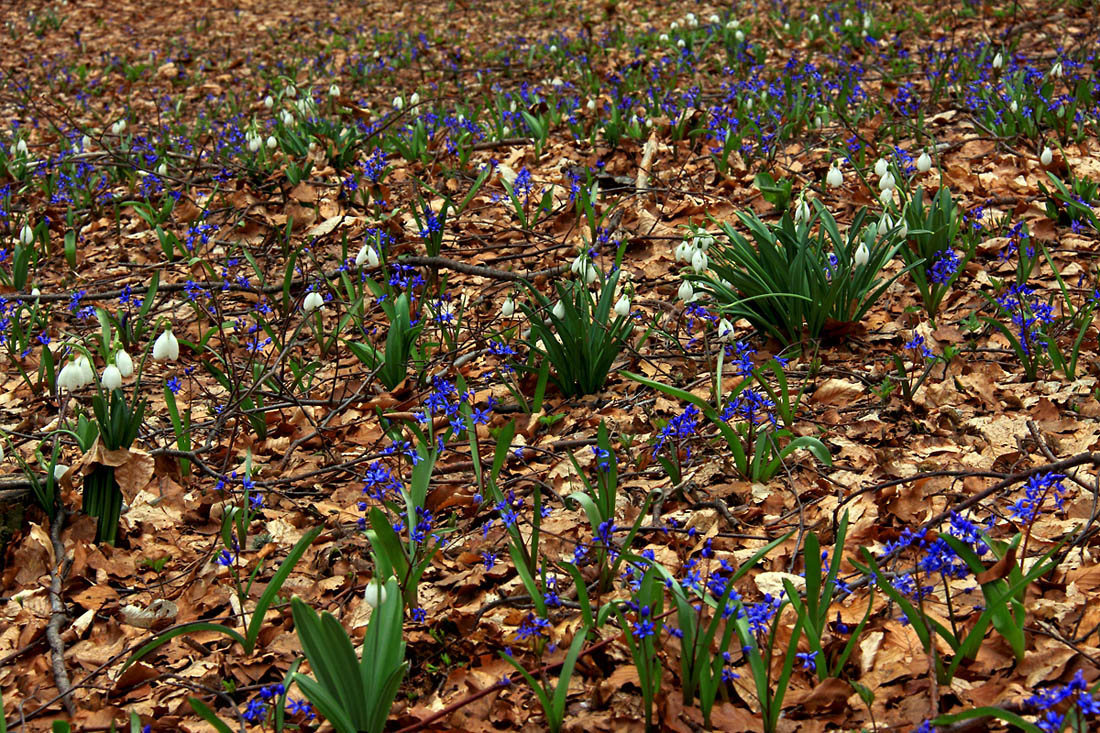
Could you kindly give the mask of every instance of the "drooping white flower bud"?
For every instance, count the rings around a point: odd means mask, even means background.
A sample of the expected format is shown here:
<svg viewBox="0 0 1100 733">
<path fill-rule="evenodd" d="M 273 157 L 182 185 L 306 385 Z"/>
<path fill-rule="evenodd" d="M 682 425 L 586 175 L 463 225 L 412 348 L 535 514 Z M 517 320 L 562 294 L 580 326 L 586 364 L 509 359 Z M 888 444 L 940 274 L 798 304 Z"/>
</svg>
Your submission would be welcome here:
<svg viewBox="0 0 1100 733">
<path fill-rule="evenodd" d="M 258 136 L 251 136 L 248 140 L 248 147 L 251 152 L 257 152 L 260 147 L 262 142 Z"/>
<path fill-rule="evenodd" d="M 341 91 L 338 85 L 332 84 L 329 88 L 329 95 L 332 97 L 338 97 Z"/>
<path fill-rule="evenodd" d="M 889 206 L 893 202 L 894 188 L 887 188 L 882 190 L 879 197 L 881 204 L 885 207 Z"/>
<path fill-rule="evenodd" d="M 89 135 L 85 134 L 82 138 L 82 151 L 88 151 L 91 146 L 93 141 Z"/>
<path fill-rule="evenodd" d="M 364 244 L 357 253 L 355 260 L 355 265 L 360 268 L 365 264 L 372 268 L 376 267 L 379 263 L 378 256 L 374 249 L 367 244 Z"/>
<path fill-rule="evenodd" d="M 718 328 L 718 336 L 720 340 L 728 342 L 734 338 L 734 329 L 732 324 L 727 318 L 723 318 L 719 321 Z"/>
<path fill-rule="evenodd" d="M 689 262 L 691 258 L 693 250 L 692 246 L 686 241 L 681 241 L 674 251 L 675 258 L 677 262 Z"/>
<path fill-rule="evenodd" d="M 399 111 L 404 108 L 404 99 L 399 95 L 393 99 L 392 105 L 395 109 Z"/>
<path fill-rule="evenodd" d="M 112 134 L 119 135 L 125 131 L 126 125 L 126 121 L 121 119 L 112 124 Z"/>
<path fill-rule="evenodd" d="M 854 254 L 853 261 L 856 267 L 862 267 L 868 263 L 870 254 L 869 250 L 865 241 L 861 241 Z"/>
<path fill-rule="evenodd" d="M 269 150 L 273 149 L 277 146 L 277 142 L 276 138 L 272 135 L 267 138 L 266 145 Z"/>
<path fill-rule="evenodd" d="M 77 366 L 75 362 L 70 361 L 58 372 L 56 385 L 59 392 L 62 390 L 72 392 L 83 386 L 83 379 L 82 370 Z"/>
<path fill-rule="evenodd" d="M 111 391 L 121 388 L 122 384 L 122 376 L 118 367 L 114 363 L 106 366 L 101 375 L 101 384 L 106 390 Z"/>
<path fill-rule="evenodd" d="M 877 234 L 881 237 L 892 228 L 893 224 L 888 214 L 884 214 L 880 219 L 877 229 Z"/>
<path fill-rule="evenodd" d="M 1058 60 L 1052 67 L 1050 74 L 1051 78 L 1061 78 L 1063 75 L 1063 67 L 1062 63 Z"/>
<path fill-rule="evenodd" d="M 998 69 L 1002 68 L 1003 64 L 1003 57 L 1001 52 L 998 52 L 993 59 L 992 64 L 992 69 Z"/>
<path fill-rule="evenodd" d="M 881 178 L 889 171 L 888 164 L 886 160 L 880 157 L 877 161 L 874 167 L 874 171 L 877 176 Z"/>
<path fill-rule="evenodd" d="M 297 90 L 295 86 L 291 85 L 291 86 L 287 87 L 285 91 L 286 95 L 291 98 L 295 98 L 297 95 Z"/>
<path fill-rule="evenodd" d="M 366 585 L 365 598 L 365 602 L 373 608 L 377 608 L 386 602 L 387 596 L 387 591 L 385 585 L 376 580 L 372 580 Z"/>
<path fill-rule="evenodd" d="M 677 295 L 679 299 L 685 303 L 691 303 L 695 298 L 695 293 L 690 281 L 684 280 L 679 287 Z"/>
<path fill-rule="evenodd" d="M 159 361 L 176 361 L 179 356 L 179 344 L 170 327 L 160 334 L 154 343 L 152 355 L 153 359 Z"/>
<path fill-rule="evenodd" d="M 707 268 L 709 263 L 707 255 L 702 248 L 696 248 L 692 255 L 691 264 L 692 269 L 698 274 L 704 272 Z"/>
<path fill-rule="evenodd" d="M 92 383 L 95 379 L 95 375 L 90 361 L 86 356 L 80 355 L 75 361 L 75 366 L 80 370 L 81 380 L 81 386 Z"/>
<path fill-rule="evenodd" d="M 811 217 L 812 213 L 809 203 L 804 199 L 800 199 L 795 209 L 794 220 L 796 224 L 809 221 Z"/>
<path fill-rule="evenodd" d="M 926 151 L 923 151 L 917 160 L 917 164 L 916 164 L 918 172 L 923 173 L 929 171 L 932 165 L 932 161 L 931 158 Z"/>
<path fill-rule="evenodd" d="M 166 162 L 161 162 L 157 169 L 157 174 L 162 177 L 166 176 L 168 172 L 168 168 Z"/>
<path fill-rule="evenodd" d="M 20 241 L 23 245 L 28 246 L 34 242 L 34 229 L 26 222 L 20 230 Z"/>
<path fill-rule="evenodd" d="M 274 105 L 274 100 L 271 95 L 267 95 L 263 101 L 264 106 L 268 109 L 272 109 Z"/>
<path fill-rule="evenodd" d="M 14 147 L 14 153 L 17 155 L 26 156 L 28 153 L 28 147 L 26 142 L 24 139 L 20 138 L 16 143 Z"/>
<path fill-rule="evenodd" d="M 511 298 L 506 298 L 502 304 L 500 311 L 502 316 L 505 318 L 511 318 L 514 314 L 516 310 L 514 300 Z"/>
<path fill-rule="evenodd" d="M 323 296 L 318 292 L 312 291 L 306 295 L 303 301 L 302 308 L 304 313 L 308 314 L 324 306 L 324 301 Z"/>
<path fill-rule="evenodd" d="M 1017 100 L 1013 99 L 1010 103 L 1009 108 L 1010 112 L 1014 114 L 1018 111 L 1018 104 Z"/>
<path fill-rule="evenodd" d="M 565 315 L 565 308 L 563 303 L 559 300 L 552 308 L 552 313 L 555 317 L 559 319 L 563 319 Z"/>
<path fill-rule="evenodd" d="M 419 104 L 420 98 L 418 92 L 414 92 L 409 98 L 409 102 L 410 106 L 415 106 Z"/>
<path fill-rule="evenodd" d="M 128 378 L 133 374 L 134 370 L 133 362 L 131 357 L 124 349 L 120 349 L 115 356 L 114 363 L 117 367 L 120 374 L 123 378 Z"/>
<path fill-rule="evenodd" d="M 58 463 L 54 465 L 53 473 L 55 481 L 60 481 L 68 473 L 69 469 L 68 465 Z"/>
<path fill-rule="evenodd" d="M 896 187 L 896 183 L 894 177 L 891 172 L 887 171 L 879 180 L 879 185 L 880 191 L 891 190 Z"/>
<path fill-rule="evenodd" d="M 1053 159 L 1053 154 L 1051 149 L 1049 146 L 1045 146 L 1040 156 L 1040 161 L 1041 165 L 1045 167 L 1050 165 Z"/>
<path fill-rule="evenodd" d="M 843 183 L 843 175 L 838 165 L 836 164 L 831 166 L 826 178 L 827 184 L 831 187 L 840 187 Z"/>
<path fill-rule="evenodd" d="M 622 295 L 614 305 L 614 312 L 621 317 L 629 316 L 631 303 L 629 299 L 626 295 Z"/>
<path fill-rule="evenodd" d="M 294 120 L 292 113 L 288 110 L 283 110 L 281 114 L 281 120 L 284 126 L 289 126 L 293 124 Z"/>
</svg>

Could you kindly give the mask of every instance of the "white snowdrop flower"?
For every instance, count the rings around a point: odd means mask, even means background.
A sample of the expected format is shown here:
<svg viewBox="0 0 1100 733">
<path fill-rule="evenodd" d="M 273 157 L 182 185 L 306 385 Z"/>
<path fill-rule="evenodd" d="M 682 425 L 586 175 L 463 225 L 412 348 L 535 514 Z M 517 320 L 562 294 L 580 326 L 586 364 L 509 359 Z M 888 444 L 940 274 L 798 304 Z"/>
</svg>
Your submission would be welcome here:
<svg viewBox="0 0 1100 733">
<path fill-rule="evenodd" d="M 93 141 L 90 136 L 85 134 L 82 138 L 81 144 L 82 146 L 82 150 L 86 151 L 90 149 Z"/>
<path fill-rule="evenodd" d="M 119 120 L 112 124 L 112 133 L 116 135 L 120 135 L 126 128 L 126 124 L 125 120 Z"/>
<path fill-rule="evenodd" d="M 597 107 L 597 102 L 593 99 L 589 99 L 586 105 L 587 110 L 590 112 L 594 112 Z"/>
<path fill-rule="evenodd" d="M 811 217 L 811 208 L 808 202 L 804 199 L 800 199 L 795 210 L 794 219 L 795 223 L 808 222 Z"/>
<path fill-rule="evenodd" d="M 1063 75 L 1063 67 L 1062 63 L 1058 60 L 1052 67 L 1050 74 L 1051 78 L 1061 78 Z"/>
<path fill-rule="evenodd" d="M 1051 149 L 1048 145 L 1042 151 L 1040 157 L 1040 163 L 1045 167 L 1050 165 L 1053 158 L 1053 154 Z"/>
<path fill-rule="evenodd" d="M 366 603 L 373 608 L 377 608 L 386 602 L 387 596 L 387 591 L 384 585 L 376 580 L 372 580 L 366 585 L 365 598 Z"/>
<path fill-rule="evenodd" d="M 268 149 L 274 149 L 277 145 L 277 140 L 273 135 L 268 137 L 266 141 L 266 145 Z"/>
<path fill-rule="evenodd" d="M 31 296 L 36 299 L 40 297 L 40 291 L 38 287 L 33 287 L 30 293 Z"/>
<path fill-rule="evenodd" d="M 168 172 L 168 168 L 166 163 L 162 162 L 157 169 L 157 174 L 162 177 L 166 176 Z"/>
<path fill-rule="evenodd" d="M 734 338 L 734 329 L 732 324 L 727 318 L 723 318 L 719 321 L 718 328 L 718 336 L 720 340 L 728 342 Z"/>
<path fill-rule="evenodd" d="M 686 42 L 682 39 L 678 39 L 677 42 L 677 47 L 682 49 L 686 47 Z"/>
<path fill-rule="evenodd" d="M 852 25 L 852 21 L 850 18 L 846 18 L 843 24 L 845 28 L 850 28 Z"/>
<path fill-rule="evenodd" d="M 887 188 L 882 190 L 879 199 L 882 205 L 885 207 L 890 205 L 893 201 L 894 188 Z"/>
<path fill-rule="evenodd" d="M 691 265 L 692 269 L 698 274 L 704 272 L 707 268 L 709 263 L 706 253 L 700 248 L 692 254 Z"/>
<path fill-rule="evenodd" d="M 419 93 L 415 92 L 409 97 L 409 102 L 410 106 L 415 106 L 419 104 L 420 100 Z"/>
<path fill-rule="evenodd" d="M 716 14 L 711 14 L 708 20 L 709 24 L 717 25 L 720 21 L 720 17 Z"/>
<path fill-rule="evenodd" d="M 740 43 L 744 41 L 745 37 L 744 33 L 740 30 L 737 30 L 734 35 L 736 42 Z"/>
<path fill-rule="evenodd" d="M 274 100 L 271 95 L 267 95 L 263 101 L 264 106 L 269 110 L 273 108 L 274 104 Z"/>
<path fill-rule="evenodd" d="M 746 101 L 745 105 L 747 110 L 751 111 L 753 109 L 754 105 L 754 99 L 750 97 Z"/>
<path fill-rule="evenodd" d="M 614 305 L 614 312 L 621 317 L 629 316 L 631 303 L 629 299 L 626 295 L 622 295 Z"/>
<path fill-rule="evenodd" d="M 872 23 L 872 19 L 870 14 L 865 14 L 863 18 L 863 27 L 865 30 L 870 29 Z"/>
<path fill-rule="evenodd" d="M 693 27 L 697 26 L 698 22 L 696 17 L 694 13 L 688 12 L 685 16 L 685 22 L 687 26 Z"/>
<path fill-rule="evenodd" d="M 880 219 L 877 230 L 878 236 L 883 236 L 894 226 L 888 214 L 884 214 Z"/>
<path fill-rule="evenodd" d="M 323 296 L 318 292 L 312 291 L 305 296 L 302 304 L 302 308 L 304 313 L 308 314 L 319 308 L 323 307 L 324 301 Z"/>
<path fill-rule="evenodd" d="M 106 366 L 101 375 L 101 384 L 106 390 L 111 391 L 121 388 L 122 382 L 122 376 L 118 367 L 114 363 Z"/>
<path fill-rule="evenodd" d="M 281 114 L 281 120 L 284 126 L 289 126 L 293 124 L 294 120 L 292 113 L 288 110 L 283 110 Z"/>
<path fill-rule="evenodd" d="M 730 30 L 737 29 L 740 25 L 738 19 L 732 19 L 726 23 L 726 28 Z"/>
<path fill-rule="evenodd" d="M 509 136 L 512 132 L 512 128 L 510 126 L 506 126 L 502 129 L 502 133 L 505 137 Z"/>
<path fill-rule="evenodd" d="M 62 368 L 58 374 L 56 383 L 58 391 L 65 391 L 72 392 L 83 386 L 83 377 L 82 370 L 77 366 L 75 362 L 70 361 Z"/>
<path fill-rule="evenodd" d="M 578 275 L 582 274 L 587 268 L 587 252 L 580 252 L 571 263 L 570 270 L 573 274 Z"/>
<path fill-rule="evenodd" d="M 918 172 L 923 173 L 929 171 L 932 165 L 932 162 L 931 158 L 926 151 L 923 151 L 917 160 L 917 168 Z"/>
<path fill-rule="evenodd" d="M 563 303 L 559 300 L 552 308 L 552 315 L 558 319 L 563 319 L 565 315 L 565 308 Z"/>
<path fill-rule="evenodd" d="M 20 230 L 20 241 L 23 245 L 28 246 L 34 242 L 34 229 L 26 222 Z"/>
<path fill-rule="evenodd" d="M 371 268 L 376 268 L 379 264 L 379 258 L 375 249 L 366 244 L 364 244 L 357 254 L 355 261 L 356 267 L 361 267 L 365 264 Z"/>
<path fill-rule="evenodd" d="M 132 358 L 124 349 L 120 349 L 115 355 L 114 363 L 118 369 L 120 375 L 124 378 L 130 377 L 134 371 L 134 367 Z"/>
<path fill-rule="evenodd" d="M 404 99 L 399 95 L 392 100 L 392 105 L 395 109 L 399 111 L 404 108 Z"/>
<path fill-rule="evenodd" d="M 667 43 L 669 39 L 669 37 L 667 33 L 661 33 L 659 36 L 659 41 L 662 43 Z"/>
<path fill-rule="evenodd" d="M 677 295 L 679 299 L 685 303 L 689 303 L 693 301 L 695 297 L 695 293 L 690 281 L 684 280 L 679 287 Z"/>
<path fill-rule="evenodd" d="M 153 359 L 159 361 L 176 361 L 179 356 L 179 344 L 170 327 L 163 331 L 158 337 L 154 343 L 152 355 Z"/>
<path fill-rule="evenodd" d="M 814 129 L 820 129 L 823 127 L 824 123 L 821 115 L 816 115 L 814 119 Z"/>
<path fill-rule="evenodd" d="M 555 44 L 551 44 L 549 48 L 549 53 L 554 54 L 558 53 L 558 48 Z"/>
<path fill-rule="evenodd" d="M 341 91 L 338 85 L 332 84 L 329 88 L 328 92 L 330 97 L 338 97 Z"/>
<path fill-rule="evenodd" d="M 679 28 L 679 23 L 676 21 L 672 21 L 669 26 L 670 30 L 675 30 Z"/>
<path fill-rule="evenodd" d="M 263 143 L 259 136 L 251 136 L 248 141 L 248 145 L 250 152 L 256 152 L 259 150 Z"/>
<path fill-rule="evenodd" d="M 817 25 L 820 21 L 820 19 L 817 13 L 814 13 L 810 15 L 809 21 L 813 24 Z"/>
<path fill-rule="evenodd" d="M 1010 103 L 1009 107 L 1010 111 L 1014 114 L 1018 111 L 1018 103 L 1014 98 Z"/>
<path fill-rule="evenodd" d="M 998 69 L 1002 68 L 1003 64 L 1003 57 L 1001 52 L 998 52 L 995 56 L 992 62 L 992 69 Z"/>
<path fill-rule="evenodd" d="M 87 357 L 82 355 L 76 359 L 75 364 L 80 371 L 82 383 L 81 386 L 92 383 L 94 381 L 95 375 L 91 363 Z"/>
<path fill-rule="evenodd" d="M 689 262 L 692 255 L 692 245 L 685 241 L 681 241 L 674 251 L 675 260 L 678 262 Z"/>
<path fill-rule="evenodd" d="M 500 311 L 502 316 L 505 318 L 511 318 L 514 314 L 516 310 L 514 300 L 511 298 L 506 298 L 502 304 Z"/>
<path fill-rule="evenodd" d="M 897 186 L 893 175 L 888 171 L 879 179 L 879 185 L 880 191 L 892 190 Z"/>
<path fill-rule="evenodd" d="M 884 176 L 889 170 L 887 161 L 883 158 L 879 158 L 875 164 L 874 169 L 875 174 L 880 178 Z"/>
<path fill-rule="evenodd" d="M 28 147 L 26 141 L 23 139 L 19 139 L 16 143 L 14 147 L 14 154 L 19 155 L 26 156 L 28 153 Z"/>
<path fill-rule="evenodd" d="M 907 223 L 902 217 L 900 220 L 900 227 L 898 231 L 898 237 L 903 240 L 907 237 L 908 232 L 908 228 Z"/>
<path fill-rule="evenodd" d="M 783 28 L 784 32 L 789 32 L 790 30 L 790 25 L 788 21 L 783 24 Z"/>
<path fill-rule="evenodd" d="M 866 243 L 867 242 L 861 241 L 854 254 L 853 261 L 856 267 L 862 267 L 868 264 L 870 253 Z"/>
<path fill-rule="evenodd" d="M 838 165 L 835 162 L 830 168 L 826 178 L 827 184 L 831 187 L 840 187 L 843 183 L 843 175 Z"/>
<path fill-rule="evenodd" d="M 54 465 L 53 473 L 55 481 L 60 481 L 67 474 L 69 470 L 69 466 L 59 463 Z"/>
<path fill-rule="evenodd" d="M 553 80 L 551 81 L 551 85 L 556 88 L 560 88 L 564 85 L 564 81 L 562 80 L 560 76 L 555 76 Z"/>
</svg>

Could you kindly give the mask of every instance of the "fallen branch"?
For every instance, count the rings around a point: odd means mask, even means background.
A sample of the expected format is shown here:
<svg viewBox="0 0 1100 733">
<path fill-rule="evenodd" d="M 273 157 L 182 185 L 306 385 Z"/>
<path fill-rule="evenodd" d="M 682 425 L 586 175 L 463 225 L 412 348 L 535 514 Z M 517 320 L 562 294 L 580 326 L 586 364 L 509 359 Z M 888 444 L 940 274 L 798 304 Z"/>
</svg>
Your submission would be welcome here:
<svg viewBox="0 0 1100 733">
<path fill-rule="evenodd" d="M 65 558 L 64 544 L 61 540 L 61 530 L 66 518 L 66 510 L 60 506 L 51 521 L 50 539 L 52 543 L 55 559 L 54 565 L 51 569 L 51 582 L 49 592 L 51 616 L 46 629 L 46 637 L 51 651 L 52 667 L 55 683 L 66 711 L 71 716 L 76 715 L 76 708 L 72 698 L 72 687 L 65 667 L 64 652 L 64 643 L 61 637 L 61 625 L 69 618 L 61 596 L 63 581 L 71 563 Z"/>
</svg>

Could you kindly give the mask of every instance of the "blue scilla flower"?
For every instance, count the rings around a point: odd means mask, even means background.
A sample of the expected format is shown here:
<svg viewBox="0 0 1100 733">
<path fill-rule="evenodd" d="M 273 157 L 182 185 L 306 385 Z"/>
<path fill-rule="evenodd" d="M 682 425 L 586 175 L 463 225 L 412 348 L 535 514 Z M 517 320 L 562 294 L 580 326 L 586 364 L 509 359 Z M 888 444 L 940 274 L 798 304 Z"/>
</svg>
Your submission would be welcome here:
<svg viewBox="0 0 1100 733">
<path fill-rule="evenodd" d="M 928 270 L 928 277 L 934 284 L 945 285 L 950 282 L 957 272 L 960 265 L 960 260 L 956 252 L 948 247 L 936 253 L 934 265 Z"/>
<path fill-rule="evenodd" d="M 1036 520 L 1049 499 L 1052 506 L 1059 511 L 1064 508 L 1064 496 L 1065 488 L 1062 482 L 1064 475 L 1050 472 L 1030 477 L 1024 488 L 1025 496 L 1016 500 L 1009 508 L 1010 515 L 1018 521 L 1024 524 L 1031 524 Z"/>
</svg>

